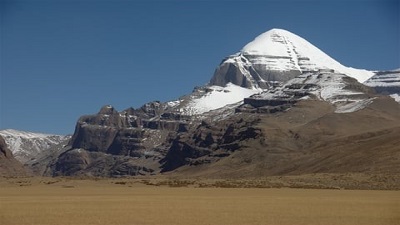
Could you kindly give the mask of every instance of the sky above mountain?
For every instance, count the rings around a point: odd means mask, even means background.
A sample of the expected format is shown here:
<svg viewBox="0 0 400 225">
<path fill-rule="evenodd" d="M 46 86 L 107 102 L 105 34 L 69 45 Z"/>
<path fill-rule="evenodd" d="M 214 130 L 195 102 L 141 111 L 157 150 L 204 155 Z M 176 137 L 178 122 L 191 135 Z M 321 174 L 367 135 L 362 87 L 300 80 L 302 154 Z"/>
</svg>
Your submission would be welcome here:
<svg viewBox="0 0 400 225">
<path fill-rule="evenodd" d="M 373 70 L 384 70 L 400 68 L 400 34 L 399 1 L 376 0 L 320 1 L 313 0 L 271 1 L 185 1 L 71 0 L 1 0 L 0 5 L 1 22 L 0 95 L 0 129 L 8 128 L 47 133 L 64 134 L 73 133 L 76 121 L 81 115 L 96 113 L 102 105 L 110 104 L 120 110 L 130 107 L 136 108 L 147 102 L 155 100 L 165 101 L 172 100 L 191 92 L 194 87 L 206 84 L 212 76 L 215 69 L 224 57 L 237 52 L 258 35 L 273 28 L 285 29 L 302 37 L 345 66 Z"/>
</svg>

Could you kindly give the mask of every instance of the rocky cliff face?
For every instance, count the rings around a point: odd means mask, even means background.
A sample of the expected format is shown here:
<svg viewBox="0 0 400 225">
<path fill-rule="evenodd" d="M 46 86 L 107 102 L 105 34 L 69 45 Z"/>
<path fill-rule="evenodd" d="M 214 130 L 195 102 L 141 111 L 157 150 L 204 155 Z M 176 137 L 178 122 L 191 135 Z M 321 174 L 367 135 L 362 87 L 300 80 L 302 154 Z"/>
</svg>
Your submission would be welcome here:
<svg viewBox="0 0 400 225">
<path fill-rule="evenodd" d="M 224 86 L 229 83 L 232 83 L 239 86 L 247 88 L 258 88 L 267 89 L 271 86 L 274 86 L 275 84 L 287 81 L 302 73 L 298 70 L 270 70 L 266 68 L 259 64 L 253 64 L 248 58 L 254 58 L 254 56 L 248 55 L 244 55 L 240 53 L 239 54 L 231 56 L 225 59 L 217 68 L 213 76 L 210 81 L 210 84 L 213 85 Z"/>
<path fill-rule="evenodd" d="M 242 147 L 245 140 L 259 137 L 261 133 L 260 130 L 251 126 L 258 122 L 258 117 L 251 115 L 245 116 L 233 116 L 228 119 L 219 121 L 215 123 L 206 122 L 204 121 L 187 132 L 179 134 L 174 138 L 167 154 L 161 162 L 162 164 L 162 172 L 171 171 L 185 165 L 194 165 L 209 164 L 229 155 Z"/>
<path fill-rule="evenodd" d="M 0 176 L 10 177 L 17 176 L 25 176 L 27 175 L 27 171 L 23 168 L 22 164 L 15 159 L 12 154 L 11 150 L 9 150 L 7 146 L 5 141 L 1 135 L 0 137 Z"/>
<path fill-rule="evenodd" d="M 148 144 L 155 145 L 161 144 L 162 140 L 154 138 L 157 134 L 162 136 L 162 133 L 185 131 L 189 117 L 169 112 L 167 114 L 165 105 L 158 102 L 153 102 L 145 105 L 139 109 L 135 110 L 131 108 L 120 112 L 116 111 L 112 106 L 104 106 L 97 115 L 84 116 L 80 118 L 76 126 L 75 132 L 71 139 L 70 146 L 75 149 L 80 148 L 95 152 L 101 152 L 109 154 L 137 157 L 143 156 L 145 149 Z M 103 137 L 100 139 L 93 137 Z"/>
<path fill-rule="evenodd" d="M 159 171 L 159 160 L 164 157 L 169 146 L 168 137 L 186 131 L 190 117 L 169 111 L 169 105 L 158 102 L 151 102 L 138 109 L 130 108 L 121 112 L 119 112 L 111 106 L 104 106 L 97 114 L 93 115 L 82 116 L 77 123 L 74 135 L 73 135 L 69 144 L 70 148 L 60 155 L 57 160 L 51 166 L 53 171 L 53 175 L 82 175 L 105 176 L 136 175 L 153 174 Z"/>
</svg>

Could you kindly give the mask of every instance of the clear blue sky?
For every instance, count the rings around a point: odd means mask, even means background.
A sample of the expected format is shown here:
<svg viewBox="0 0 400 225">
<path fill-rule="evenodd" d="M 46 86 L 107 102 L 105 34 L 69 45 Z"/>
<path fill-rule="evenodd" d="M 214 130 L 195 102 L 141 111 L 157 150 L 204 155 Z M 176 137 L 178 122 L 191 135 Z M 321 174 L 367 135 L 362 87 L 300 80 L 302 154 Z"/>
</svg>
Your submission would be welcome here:
<svg viewBox="0 0 400 225">
<path fill-rule="evenodd" d="M 110 104 L 121 110 L 131 107 L 136 108 L 147 102 L 154 100 L 167 101 L 191 92 L 194 86 L 202 85 L 208 82 L 217 66 L 225 56 L 235 53 L 258 35 L 272 28 L 285 29 L 303 37 L 346 66 L 376 70 L 400 68 L 399 1 L 374 0 L 312 1 L 141 1 L 115 0 L 0 0 L 1 30 L 0 129 L 11 128 L 38 132 L 62 134 L 73 133 L 77 119 L 82 115 L 96 113 L 102 105 Z"/>
</svg>

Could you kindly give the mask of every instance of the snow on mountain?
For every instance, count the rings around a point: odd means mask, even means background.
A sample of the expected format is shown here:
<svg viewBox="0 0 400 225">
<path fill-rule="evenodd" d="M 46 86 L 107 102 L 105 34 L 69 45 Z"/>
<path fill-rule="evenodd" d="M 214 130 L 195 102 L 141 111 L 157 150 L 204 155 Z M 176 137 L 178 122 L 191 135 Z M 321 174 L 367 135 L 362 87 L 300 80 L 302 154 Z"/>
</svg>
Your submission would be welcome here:
<svg viewBox="0 0 400 225">
<path fill-rule="evenodd" d="M 369 91 L 367 87 L 363 88 L 361 84 L 359 84 L 344 74 L 342 74 L 326 71 L 321 71 L 319 72 L 312 72 L 303 74 L 295 78 L 290 80 L 281 86 L 276 88 L 251 97 L 256 100 L 260 100 L 268 105 L 271 101 L 276 107 L 276 104 L 280 104 L 293 103 L 299 100 L 305 100 L 311 98 L 310 96 L 313 96 L 318 99 L 329 102 L 336 107 L 335 113 L 348 113 L 357 111 L 362 109 L 373 102 L 374 98 L 369 97 Z"/>
<path fill-rule="evenodd" d="M 400 94 L 392 94 L 389 96 L 393 98 L 394 99 L 396 99 L 394 100 L 400 103 Z"/>
<path fill-rule="evenodd" d="M 319 69 L 333 69 L 337 72 L 342 73 L 357 79 L 361 83 L 375 74 L 372 71 L 362 70 L 346 67 L 341 64 L 304 39 L 288 31 L 280 29 L 272 29 L 258 36 L 251 42 L 244 46 L 240 52 L 244 55 L 254 55 L 261 56 L 251 60 L 253 64 L 264 64 L 268 70 L 290 70 L 311 71 L 315 71 Z"/>
<path fill-rule="evenodd" d="M 223 108 L 236 103 L 243 101 L 243 99 L 255 94 L 262 92 L 262 89 L 258 88 L 253 88 L 251 89 L 238 86 L 231 83 L 227 83 L 226 87 L 216 86 L 210 86 L 196 87 L 192 93 L 188 95 L 181 97 L 179 100 L 167 102 L 165 103 L 166 107 L 165 110 L 179 113 L 183 115 L 193 116 L 197 116 L 214 110 Z"/>
<path fill-rule="evenodd" d="M 400 71 L 388 71 L 384 72 L 378 72 L 377 74 L 366 81 L 364 83 L 365 85 L 373 87 L 377 87 L 378 86 L 383 87 L 400 86 Z"/>
<path fill-rule="evenodd" d="M 9 148 L 12 152 L 15 158 L 21 162 L 24 163 L 33 158 L 43 151 L 52 147 L 70 138 L 70 136 L 66 136 L 47 134 L 29 132 L 10 129 L 0 130 L 0 134 L 5 140 Z"/>
<path fill-rule="evenodd" d="M 220 64 L 209 83 L 213 85 L 225 86 L 229 82 L 246 88 L 260 87 L 265 89 L 277 82 L 283 83 L 303 73 L 314 71 L 321 69 L 333 69 L 335 72 L 345 74 L 356 79 L 362 83 L 374 75 L 374 72 L 344 66 L 304 39 L 288 31 L 280 29 L 272 29 L 260 35 L 246 45 L 237 53 L 228 57 Z"/>
<path fill-rule="evenodd" d="M 235 85 L 231 83 L 227 83 L 226 87 L 214 86 L 209 86 L 205 88 L 201 88 L 197 90 L 195 94 L 190 95 L 189 99 L 186 100 L 187 102 L 185 106 L 179 109 L 182 114 L 191 115 L 196 115 L 200 114 L 224 107 L 224 106 L 239 102 L 245 98 L 262 91 L 261 89 L 251 89 L 245 88 Z"/>
<path fill-rule="evenodd" d="M 395 99 L 396 101 L 400 103 L 400 69 L 396 69 L 398 70 L 386 71 L 382 71 L 378 72 L 372 77 L 363 83 L 366 85 L 373 88 L 379 93 L 388 95 Z"/>
<path fill-rule="evenodd" d="M 254 94 L 259 93 L 263 90 L 270 90 L 289 81 L 293 82 L 297 82 L 297 78 L 303 74 L 316 73 L 320 71 L 331 71 L 331 73 L 340 74 L 340 80 L 330 79 L 326 80 L 326 83 L 321 83 L 321 80 L 307 82 L 317 82 L 320 87 L 320 98 L 326 101 L 334 101 L 335 96 L 340 95 L 353 94 L 344 89 L 344 83 L 340 83 L 343 76 L 348 76 L 354 78 L 361 83 L 373 76 L 375 72 L 346 67 L 341 64 L 304 39 L 288 31 L 280 29 L 272 29 L 260 35 L 246 45 L 237 53 L 226 58 L 222 62 L 217 68 L 207 87 L 198 89 L 188 97 L 182 99 L 178 102 L 170 104 L 175 105 L 179 112 L 190 115 L 196 115 L 220 108 L 226 105 L 236 103 Z M 352 109 L 343 109 L 342 112 L 352 111 L 357 106 L 353 106 Z"/>
</svg>

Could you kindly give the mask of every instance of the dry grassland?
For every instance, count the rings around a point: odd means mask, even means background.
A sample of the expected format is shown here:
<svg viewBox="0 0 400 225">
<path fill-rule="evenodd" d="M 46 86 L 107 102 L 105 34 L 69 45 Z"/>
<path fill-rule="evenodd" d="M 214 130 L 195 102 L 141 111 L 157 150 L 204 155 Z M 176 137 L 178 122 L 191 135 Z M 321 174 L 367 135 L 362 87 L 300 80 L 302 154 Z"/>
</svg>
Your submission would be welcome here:
<svg viewBox="0 0 400 225">
<path fill-rule="evenodd" d="M 350 190 L 330 190 L 275 188 L 213 188 L 173 187 L 146 185 L 140 182 L 127 183 L 109 180 L 62 180 L 49 180 L 32 182 L 28 180 L 11 182 L 0 182 L 0 225 L 35 225 L 40 224 L 57 225 L 79 225 L 102 224 L 106 225 L 127 224 L 150 225 L 208 225 L 213 224 L 224 225 L 251 225 L 256 224 L 265 225 L 269 224 L 280 225 L 322 224 L 332 225 L 336 224 L 363 225 L 383 225 L 400 224 L 400 191 Z"/>
</svg>

